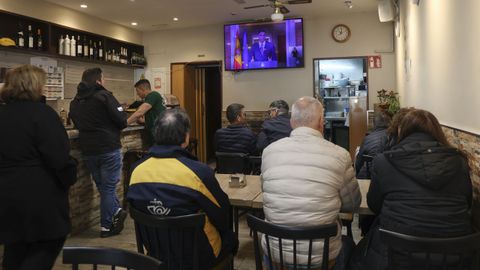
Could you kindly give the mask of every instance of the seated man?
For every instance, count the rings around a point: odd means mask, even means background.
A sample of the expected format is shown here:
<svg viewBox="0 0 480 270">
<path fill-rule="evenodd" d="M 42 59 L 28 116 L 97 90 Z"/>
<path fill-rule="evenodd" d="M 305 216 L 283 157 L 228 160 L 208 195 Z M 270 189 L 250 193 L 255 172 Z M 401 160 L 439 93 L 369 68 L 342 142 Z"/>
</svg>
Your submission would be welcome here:
<svg viewBox="0 0 480 270">
<path fill-rule="evenodd" d="M 288 113 L 289 107 L 287 103 L 283 100 L 276 100 L 271 103 L 269 107 L 269 113 L 270 119 L 265 120 L 262 126 L 262 131 L 259 133 L 257 143 L 257 148 L 260 152 L 271 143 L 276 141 L 282 138 L 289 136 L 292 129 L 290 122 L 290 117 Z"/>
<path fill-rule="evenodd" d="M 244 106 L 240 104 L 234 103 L 227 107 L 226 114 L 227 118 L 230 123 L 226 128 L 222 128 L 216 131 L 214 140 L 215 150 L 218 152 L 239 153 L 252 154 L 256 151 L 256 136 L 246 125 L 246 115 L 244 111 Z"/>
<path fill-rule="evenodd" d="M 355 164 L 356 174 L 357 179 L 370 179 L 371 163 L 371 158 L 375 157 L 378 154 L 383 152 L 386 147 L 388 143 L 387 127 L 389 126 L 390 121 L 390 117 L 384 113 L 379 113 L 375 116 L 374 123 L 374 131 L 365 137 L 363 142 L 357 155 Z M 371 156 L 369 161 L 366 156 Z"/>
<path fill-rule="evenodd" d="M 303 97 L 295 102 L 292 109 L 291 124 L 293 128 L 290 137 L 284 138 L 269 145 L 263 152 L 262 163 L 263 208 L 266 220 L 276 224 L 290 226 L 311 226 L 325 224 L 338 223 L 338 234 L 330 240 L 329 257 L 329 264 L 332 268 L 334 264 L 345 265 L 345 258 L 348 258 L 348 252 L 354 245 L 349 237 L 341 238 L 341 225 L 338 212 L 352 212 L 360 206 L 361 195 L 357 181 L 354 176 L 354 171 L 349 153 L 343 148 L 323 139 L 323 106 L 319 101 L 311 97 Z M 322 264 L 323 240 L 313 241 L 312 268 L 318 267 Z M 307 264 L 308 256 L 308 241 L 298 241 L 297 245 L 298 263 L 302 265 Z M 287 263 L 292 263 L 293 257 L 292 253 L 293 247 L 291 242 L 284 242 L 283 247 L 284 258 Z M 270 245 L 273 249 L 272 254 L 278 254 L 278 246 L 273 240 Z M 343 255 L 339 255 L 342 245 L 345 245 Z"/>
<path fill-rule="evenodd" d="M 199 235 L 200 259 L 200 269 L 208 269 L 222 258 L 223 254 L 235 253 L 238 246 L 238 242 L 229 226 L 228 218 L 230 205 L 228 197 L 221 189 L 215 177 L 213 170 L 206 165 L 198 161 L 184 149 L 189 143 L 190 120 L 188 116 L 182 109 L 164 110 L 158 117 L 155 130 L 155 144 L 150 150 L 146 157 L 134 167 L 131 177 L 130 187 L 127 196 L 132 206 L 141 211 L 155 215 L 177 216 L 203 212 L 207 215 L 204 228 L 204 233 Z M 157 211 L 160 204 L 162 211 Z"/>
</svg>

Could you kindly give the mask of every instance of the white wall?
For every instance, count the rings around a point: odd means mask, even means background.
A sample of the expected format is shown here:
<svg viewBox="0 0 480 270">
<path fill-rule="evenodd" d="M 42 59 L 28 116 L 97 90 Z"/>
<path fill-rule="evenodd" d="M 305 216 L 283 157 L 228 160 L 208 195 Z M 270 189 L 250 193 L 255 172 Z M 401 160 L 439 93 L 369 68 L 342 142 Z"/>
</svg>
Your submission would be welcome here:
<svg viewBox="0 0 480 270">
<path fill-rule="evenodd" d="M 264 110 L 272 100 L 282 98 L 291 104 L 299 97 L 306 95 L 313 96 L 313 58 L 378 55 L 382 55 L 383 68 L 370 70 L 370 108 L 376 98 L 376 91 L 384 88 L 392 90 L 395 86 L 395 58 L 393 52 L 385 53 L 378 53 L 374 51 L 391 51 L 393 46 L 392 27 L 391 23 L 380 23 L 376 12 L 369 13 L 359 13 L 342 16 L 328 17 L 304 21 L 305 43 L 305 68 L 276 70 L 247 71 L 235 74 L 231 72 L 223 72 L 223 109 L 231 103 L 236 102 L 246 105 L 247 110 Z M 216 60 L 224 60 L 223 37 L 223 25 L 215 25 L 195 28 L 149 32 L 144 33 L 144 43 L 146 55 L 149 62 L 149 68 L 166 67 L 169 71 L 171 62 L 186 62 Z M 331 36 L 331 30 L 333 26 L 340 23 L 348 25 L 353 33 L 350 40 L 344 44 L 334 42 Z"/>
<path fill-rule="evenodd" d="M 480 134 L 480 119 L 479 115 L 480 99 L 480 59 L 478 49 L 480 42 L 480 34 L 479 30 L 480 18 L 476 13 L 480 8 L 480 0 L 445 0 L 443 1 L 421 1 L 419 6 L 413 4 L 409 1 L 401 1 L 401 35 L 396 41 L 398 50 L 397 59 L 397 88 L 399 89 L 402 105 L 413 106 L 428 110 L 435 114 L 442 124 L 474 133 Z"/>
<path fill-rule="evenodd" d="M 14 13 L 23 15 L 58 24 L 77 29 L 110 37 L 121 40 L 138 44 L 142 44 L 142 33 L 138 31 L 91 16 L 80 12 L 43 1 L 35 0 L 0 0 L 0 9 Z"/>
</svg>

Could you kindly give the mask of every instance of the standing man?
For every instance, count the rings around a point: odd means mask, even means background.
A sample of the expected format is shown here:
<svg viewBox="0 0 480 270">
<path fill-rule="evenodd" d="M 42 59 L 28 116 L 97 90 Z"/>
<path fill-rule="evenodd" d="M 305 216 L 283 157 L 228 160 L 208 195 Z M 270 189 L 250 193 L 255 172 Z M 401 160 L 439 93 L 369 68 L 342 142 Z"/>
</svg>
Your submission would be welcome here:
<svg viewBox="0 0 480 270">
<path fill-rule="evenodd" d="M 352 212 L 360 206 L 361 196 L 349 153 L 344 149 L 328 141 L 323 138 L 323 107 L 321 103 L 312 97 L 303 97 L 296 101 L 292 108 L 291 123 L 293 130 L 290 136 L 279 140 L 271 144 L 264 150 L 262 158 L 262 168 L 263 208 L 266 220 L 279 225 L 292 226 L 309 226 L 338 223 L 337 235 L 330 240 L 329 257 L 329 267 L 337 263 L 345 266 L 348 256 L 347 251 L 353 247 L 353 243 L 341 238 L 341 232 L 340 211 Z M 313 241 L 313 251 L 311 255 L 312 269 L 322 265 L 323 241 Z M 307 264 L 309 257 L 308 242 L 301 241 L 297 245 L 298 262 L 302 265 Z M 283 245 L 283 255 L 287 263 L 292 263 L 292 249 L 291 242 Z M 271 253 L 277 255 L 278 245 L 274 240 L 270 246 L 276 250 Z M 345 245 L 344 254 L 339 256 L 342 245 Z"/>
<path fill-rule="evenodd" d="M 236 103 L 228 105 L 226 112 L 227 119 L 231 123 L 225 128 L 221 128 L 216 131 L 214 141 L 216 152 L 254 154 L 256 149 L 256 136 L 246 125 L 246 115 L 244 109 L 244 105 Z"/>
<path fill-rule="evenodd" d="M 109 237 L 120 233 L 123 229 L 123 224 L 127 215 L 126 211 L 121 209 L 116 192 L 116 186 L 119 181 L 122 164 L 122 160 L 120 136 L 121 130 L 127 126 L 127 116 L 122 107 L 115 98 L 112 93 L 104 88 L 104 77 L 101 68 L 92 68 L 84 71 L 82 78 L 82 82 L 78 85 L 77 94 L 70 105 L 70 116 L 79 132 L 79 138 L 80 146 L 85 163 L 95 182 L 100 195 L 101 237 Z"/>
<path fill-rule="evenodd" d="M 164 102 L 162 96 L 157 92 L 151 90 L 150 82 L 146 79 L 140 79 L 135 85 L 135 89 L 137 94 L 140 98 L 144 99 L 144 103 L 137 109 L 137 111 L 128 118 L 127 123 L 131 124 L 138 121 L 142 121 L 143 115 L 144 117 L 145 126 L 146 132 L 144 145 L 148 148 L 154 145 L 154 129 L 153 129 L 155 121 L 160 113 L 165 110 Z"/>
<path fill-rule="evenodd" d="M 258 42 L 253 44 L 251 49 L 252 51 L 251 61 L 275 61 L 277 60 L 276 56 L 275 47 L 272 43 L 266 40 L 265 36 L 266 32 L 262 30 L 258 33 L 257 38 L 258 36 Z"/>
</svg>

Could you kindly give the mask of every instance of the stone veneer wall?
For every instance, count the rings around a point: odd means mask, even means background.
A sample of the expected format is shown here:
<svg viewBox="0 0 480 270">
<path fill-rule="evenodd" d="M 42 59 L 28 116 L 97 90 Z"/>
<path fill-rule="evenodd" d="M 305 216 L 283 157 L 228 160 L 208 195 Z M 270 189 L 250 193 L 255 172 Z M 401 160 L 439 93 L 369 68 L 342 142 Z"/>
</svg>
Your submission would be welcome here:
<svg viewBox="0 0 480 270">
<path fill-rule="evenodd" d="M 451 143 L 456 147 L 463 150 L 468 154 L 469 158 L 469 163 L 471 171 L 471 178 L 473 186 L 473 202 L 472 213 L 475 226 L 480 230 L 480 135 L 477 135 L 452 128 L 448 127 L 443 127 L 443 129 L 450 143 Z"/>
<path fill-rule="evenodd" d="M 81 157 L 81 153 L 79 149 L 78 139 L 71 139 L 71 155 L 79 161 L 77 168 L 77 183 L 71 187 L 69 196 L 70 204 L 70 213 L 72 224 L 72 234 L 76 234 L 81 232 L 94 225 L 98 226 L 100 232 L 100 196 Z M 141 132 L 143 130 L 134 130 L 132 131 L 124 131 L 121 138 L 122 146 L 122 154 L 131 149 L 142 149 Z M 124 193 L 123 187 L 124 175 L 122 172 L 120 182 L 117 186 L 117 192 L 120 202 L 122 202 Z"/>
</svg>

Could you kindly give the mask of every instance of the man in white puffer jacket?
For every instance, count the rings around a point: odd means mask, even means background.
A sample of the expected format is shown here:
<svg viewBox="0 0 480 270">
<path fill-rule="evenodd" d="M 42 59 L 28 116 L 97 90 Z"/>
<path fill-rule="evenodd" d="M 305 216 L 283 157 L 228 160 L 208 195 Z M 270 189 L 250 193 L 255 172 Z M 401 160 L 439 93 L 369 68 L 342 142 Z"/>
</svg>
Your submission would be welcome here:
<svg viewBox="0 0 480 270">
<path fill-rule="evenodd" d="M 292 131 L 290 137 L 284 138 L 271 144 L 264 150 L 262 158 L 262 173 L 263 207 L 266 220 L 272 223 L 289 226 L 308 226 L 326 224 L 337 222 L 339 226 L 337 236 L 330 240 L 329 265 L 333 265 L 342 247 L 341 234 L 341 223 L 339 217 L 339 212 L 353 212 L 359 207 L 361 200 L 361 195 L 349 153 L 344 149 L 324 139 L 323 134 L 323 106 L 319 101 L 311 97 L 303 97 L 296 101 L 292 108 L 291 121 Z M 313 242 L 312 261 L 313 266 L 320 266 L 322 262 L 323 240 Z M 304 242 L 297 241 L 297 262 L 306 265 L 308 257 L 308 241 Z M 287 263 L 293 263 L 293 249 L 292 242 L 282 241 L 284 257 Z M 272 255 L 274 260 L 278 262 L 278 242 L 272 241 L 271 246 L 274 251 Z"/>
</svg>

